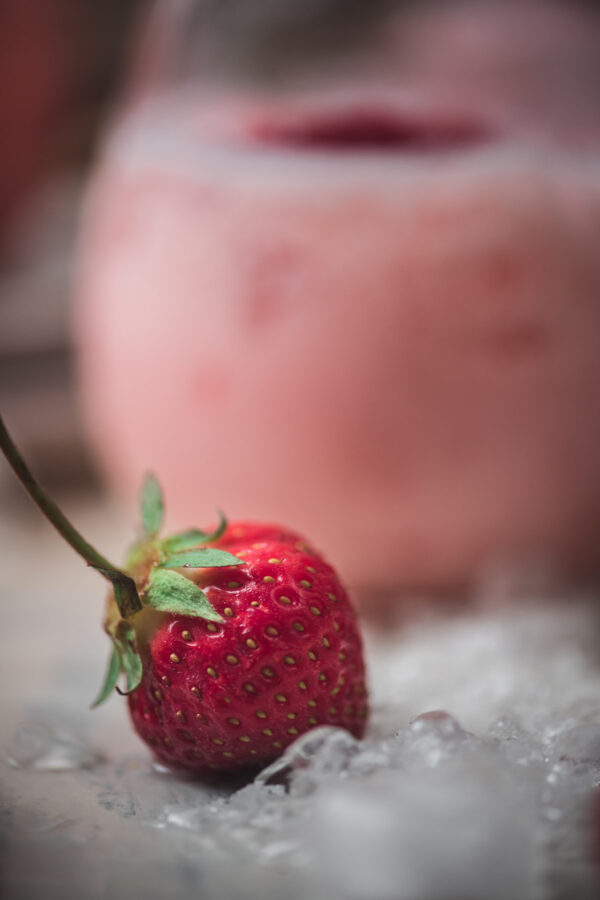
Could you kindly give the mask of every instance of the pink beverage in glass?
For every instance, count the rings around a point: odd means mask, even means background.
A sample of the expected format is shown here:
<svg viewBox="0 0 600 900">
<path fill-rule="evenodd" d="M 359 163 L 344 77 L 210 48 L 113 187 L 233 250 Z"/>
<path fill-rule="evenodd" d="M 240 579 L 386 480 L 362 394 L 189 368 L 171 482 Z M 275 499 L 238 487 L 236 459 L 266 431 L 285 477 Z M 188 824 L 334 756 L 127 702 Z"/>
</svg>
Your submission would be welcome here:
<svg viewBox="0 0 600 900">
<path fill-rule="evenodd" d="M 413 70 L 283 94 L 203 94 L 189 87 L 142 102 L 115 127 L 90 191 L 84 226 L 76 319 L 83 409 L 91 441 L 114 487 L 132 499 L 146 470 L 156 470 L 164 484 L 171 526 L 211 524 L 220 507 L 231 517 L 282 521 L 311 537 L 355 588 L 448 587 L 469 580 L 493 561 L 533 557 L 585 569 L 596 564 L 600 523 L 600 177 L 595 130 L 581 90 L 579 119 L 567 96 L 533 116 L 521 88 L 500 67 L 473 77 L 481 64 L 455 19 L 415 17 Z M 538 35 L 523 51 L 541 84 L 547 47 L 535 69 Z M 447 70 L 427 59 L 436 38 L 447 54 Z M 563 26 L 565 48 L 578 60 L 583 51 Z M 495 21 L 494 40 L 512 44 Z M 479 21 L 478 52 L 487 20 Z M 586 47 L 586 28 L 575 32 Z"/>
</svg>

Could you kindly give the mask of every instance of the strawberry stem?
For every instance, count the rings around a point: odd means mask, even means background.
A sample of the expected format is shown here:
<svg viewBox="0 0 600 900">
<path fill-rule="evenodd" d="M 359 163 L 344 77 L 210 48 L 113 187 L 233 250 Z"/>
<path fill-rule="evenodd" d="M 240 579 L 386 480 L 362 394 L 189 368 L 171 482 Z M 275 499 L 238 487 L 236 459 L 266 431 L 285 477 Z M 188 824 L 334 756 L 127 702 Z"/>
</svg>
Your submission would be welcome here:
<svg viewBox="0 0 600 900">
<path fill-rule="evenodd" d="M 0 415 L 0 447 L 13 470 L 27 492 L 45 516 L 67 542 L 86 562 L 112 583 L 116 602 L 123 617 L 127 618 L 140 610 L 142 606 L 134 580 L 111 563 L 91 546 L 73 526 L 58 507 L 48 496 L 32 474 L 12 440 Z"/>
</svg>

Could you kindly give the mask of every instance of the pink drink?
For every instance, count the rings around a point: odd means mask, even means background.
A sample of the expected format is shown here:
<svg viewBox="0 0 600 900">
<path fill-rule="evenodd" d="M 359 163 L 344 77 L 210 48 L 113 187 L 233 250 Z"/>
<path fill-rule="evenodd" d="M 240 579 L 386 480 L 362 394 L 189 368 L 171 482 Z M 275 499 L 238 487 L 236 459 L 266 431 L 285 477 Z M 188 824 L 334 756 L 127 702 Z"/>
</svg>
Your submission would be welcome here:
<svg viewBox="0 0 600 900">
<path fill-rule="evenodd" d="M 585 567 L 596 563 L 600 525 L 600 231 L 600 173 L 591 154 L 574 159 L 547 136 L 537 142 L 510 133 L 506 118 L 468 115 L 463 105 L 407 104 L 400 91 L 348 91 L 283 100 L 200 101 L 187 94 L 141 107 L 116 130 L 92 189 L 84 234 L 78 327 L 84 414 L 101 463 L 118 490 L 131 499 L 146 469 L 158 472 L 166 490 L 171 526 L 210 524 L 220 507 L 231 517 L 281 521 L 309 535 L 353 586 L 449 586 L 469 579 L 491 561 L 532 556 Z"/>
</svg>

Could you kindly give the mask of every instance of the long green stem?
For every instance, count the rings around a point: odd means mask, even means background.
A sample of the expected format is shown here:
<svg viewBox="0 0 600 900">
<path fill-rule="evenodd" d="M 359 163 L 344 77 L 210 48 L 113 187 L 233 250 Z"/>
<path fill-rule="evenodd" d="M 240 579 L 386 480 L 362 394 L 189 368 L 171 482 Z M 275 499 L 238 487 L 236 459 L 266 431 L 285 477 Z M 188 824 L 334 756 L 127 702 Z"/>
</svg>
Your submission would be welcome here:
<svg viewBox="0 0 600 900">
<path fill-rule="evenodd" d="M 135 581 L 111 563 L 91 546 L 73 526 L 58 507 L 48 496 L 32 474 L 10 436 L 0 415 L 0 447 L 16 475 L 30 496 L 54 527 L 69 544 L 89 565 L 97 570 L 113 584 L 116 601 L 121 613 L 125 617 L 132 615 L 142 608 Z"/>
</svg>

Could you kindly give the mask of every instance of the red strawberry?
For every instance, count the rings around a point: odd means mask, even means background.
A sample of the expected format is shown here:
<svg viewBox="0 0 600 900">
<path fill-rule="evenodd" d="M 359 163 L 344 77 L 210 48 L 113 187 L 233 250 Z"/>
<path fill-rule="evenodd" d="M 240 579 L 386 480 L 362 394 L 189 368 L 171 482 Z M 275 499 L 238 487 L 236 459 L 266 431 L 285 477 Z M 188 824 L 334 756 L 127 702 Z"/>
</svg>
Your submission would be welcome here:
<svg viewBox="0 0 600 900">
<path fill-rule="evenodd" d="M 222 625 L 190 617 L 167 615 L 150 637 L 143 650 L 144 673 L 141 686 L 128 698 L 135 729 L 161 759 L 193 768 L 228 769 L 271 761 L 301 733 L 321 724 L 342 726 L 360 738 L 364 729 L 366 712 L 364 663 L 355 614 L 335 572 L 295 535 L 278 528 L 247 523 L 230 525 L 218 544 L 245 561 L 240 567 L 202 570 L 198 581 L 214 609 L 223 617 Z"/>
<path fill-rule="evenodd" d="M 108 668 L 96 705 L 106 699 L 124 675 L 132 720 L 137 731 L 163 761 L 196 770 L 229 769 L 269 762 L 300 734 L 320 724 L 343 726 L 359 738 L 363 733 L 367 711 L 364 664 L 356 616 L 334 570 L 296 534 L 275 525 L 240 523 L 228 527 L 224 518 L 212 534 L 191 529 L 160 540 L 158 536 L 163 516 L 162 494 L 155 479 L 147 478 L 142 496 L 143 536 L 131 552 L 125 569 L 116 568 L 85 541 L 41 489 L 25 465 L 0 418 L 0 446 L 30 495 L 71 546 L 114 585 L 104 625 L 113 645 Z"/>
</svg>

